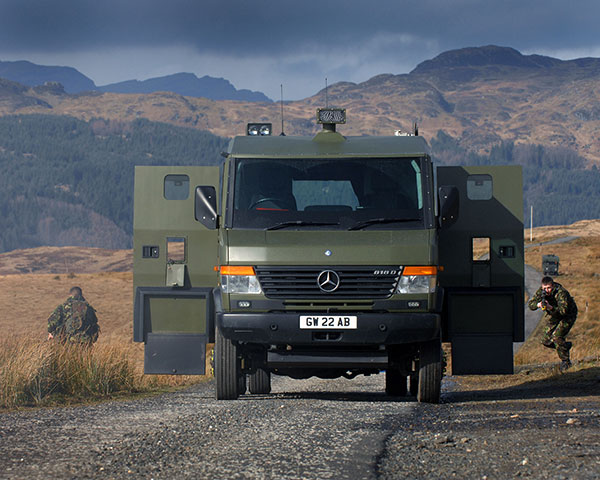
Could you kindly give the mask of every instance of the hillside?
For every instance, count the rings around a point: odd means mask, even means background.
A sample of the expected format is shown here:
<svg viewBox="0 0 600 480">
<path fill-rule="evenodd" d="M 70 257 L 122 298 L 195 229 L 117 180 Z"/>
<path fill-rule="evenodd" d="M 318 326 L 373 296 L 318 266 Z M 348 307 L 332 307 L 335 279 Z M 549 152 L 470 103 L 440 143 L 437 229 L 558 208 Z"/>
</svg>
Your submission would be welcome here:
<svg viewBox="0 0 600 480">
<path fill-rule="evenodd" d="M 412 130 L 412 122 L 418 121 L 420 133 L 429 141 L 441 130 L 455 139 L 465 148 L 484 154 L 501 141 L 563 147 L 573 150 L 593 164 L 600 164 L 600 144 L 595 137 L 600 125 L 600 59 L 591 58 L 566 61 L 535 55 L 524 55 L 511 48 L 488 46 L 446 52 L 417 66 L 411 73 L 402 75 L 382 74 L 359 84 L 340 82 L 328 88 L 329 103 L 348 108 L 348 124 L 339 130 L 348 135 L 377 134 L 392 134 L 395 129 Z M 0 85 L 0 114 L 23 113 L 50 113 L 60 115 L 72 115 L 86 120 L 97 117 L 130 121 L 140 117 L 208 131 L 226 138 L 243 132 L 248 121 L 272 121 L 278 135 L 281 117 L 279 103 L 220 101 L 189 97 L 171 93 L 129 94 L 99 93 L 64 95 L 27 89 L 18 93 L 9 94 Z M 285 103 L 285 133 L 290 134 L 311 134 L 317 130 L 313 120 L 315 107 L 325 105 L 325 92 L 321 91 L 308 99 Z"/>
<path fill-rule="evenodd" d="M 106 272 L 131 272 L 133 265 L 133 250 L 115 250 L 99 248 L 66 246 L 68 247 L 41 247 L 29 249 L 22 249 L 0 254 L 0 275 L 39 274 L 59 274 L 63 275 Z"/>
<path fill-rule="evenodd" d="M 227 141 L 206 132 L 150 122 L 142 119 L 129 123 L 96 119 L 88 123 L 71 117 L 32 115 L 34 116 L 0 117 L 0 163 L 3 173 L 0 179 L 0 252 L 47 245 L 58 246 L 75 245 L 108 248 L 126 248 L 131 246 L 133 203 L 134 165 L 215 165 L 221 160 L 220 152 L 226 148 Z"/>
</svg>

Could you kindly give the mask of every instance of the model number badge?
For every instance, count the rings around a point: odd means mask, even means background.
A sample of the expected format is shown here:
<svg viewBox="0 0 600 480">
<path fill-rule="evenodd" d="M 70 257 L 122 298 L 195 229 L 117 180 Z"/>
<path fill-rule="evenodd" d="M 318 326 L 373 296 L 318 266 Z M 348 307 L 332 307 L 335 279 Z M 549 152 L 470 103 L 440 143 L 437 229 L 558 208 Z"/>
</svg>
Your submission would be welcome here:
<svg viewBox="0 0 600 480">
<path fill-rule="evenodd" d="M 396 275 L 398 274 L 398 270 L 376 270 L 372 273 L 375 275 Z"/>
</svg>

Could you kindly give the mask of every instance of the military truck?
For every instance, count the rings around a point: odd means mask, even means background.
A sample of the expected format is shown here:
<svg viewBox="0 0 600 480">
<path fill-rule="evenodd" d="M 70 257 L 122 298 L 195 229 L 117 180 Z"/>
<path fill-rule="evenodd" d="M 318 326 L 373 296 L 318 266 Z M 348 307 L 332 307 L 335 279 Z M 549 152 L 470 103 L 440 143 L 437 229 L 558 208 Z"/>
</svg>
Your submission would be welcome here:
<svg viewBox="0 0 600 480">
<path fill-rule="evenodd" d="M 433 166 L 425 140 L 417 135 L 380 137 L 344 136 L 335 127 L 345 122 L 345 109 L 317 109 L 317 120 L 323 129 L 313 136 L 271 136 L 271 124 L 248 124 L 248 135 L 233 137 L 220 166 L 137 166 L 135 172 L 134 247 L 134 341 L 145 342 L 145 372 L 155 374 L 205 374 L 206 344 L 214 342 L 214 366 L 217 400 L 236 399 L 241 394 L 269 394 L 272 374 L 302 379 L 311 377 L 332 378 L 385 373 L 385 392 L 396 397 L 412 393 L 420 402 L 439 402 L 443 367 L 442 342 L 450 343 L 453 374 L 511 373 L 513 369 L 513 342 L 523 342 L 523 231 L 522 174 L 519 166 Z"/>
<path fill-rule="evenodd" d="M 550 253 L 549 255 L 542 255 L 542 270 L 544 275 L 559 275 L 559 257 Z"/>
</svg>

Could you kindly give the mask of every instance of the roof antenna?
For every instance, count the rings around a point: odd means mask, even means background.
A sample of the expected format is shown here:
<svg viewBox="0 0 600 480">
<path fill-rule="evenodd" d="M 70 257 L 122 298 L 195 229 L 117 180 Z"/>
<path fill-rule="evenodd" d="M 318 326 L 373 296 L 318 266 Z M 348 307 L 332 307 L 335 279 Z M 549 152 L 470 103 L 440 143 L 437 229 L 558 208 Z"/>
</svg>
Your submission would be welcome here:
<svg viewBox="0 0 600 480">
<path fill-rule="evenodd" d="M 280 84 L 281 92 L 281 131 L 280 136 L 285 136 L 284 129 L 284 124 L 283 105 L 283 84 Z"/>
<path fill-rule="evenodd" d="M 325 79 L 325 88 L 326 104 L 326 108 L 328 108 L 328 85 L 327 76 Z"/>
</svg>

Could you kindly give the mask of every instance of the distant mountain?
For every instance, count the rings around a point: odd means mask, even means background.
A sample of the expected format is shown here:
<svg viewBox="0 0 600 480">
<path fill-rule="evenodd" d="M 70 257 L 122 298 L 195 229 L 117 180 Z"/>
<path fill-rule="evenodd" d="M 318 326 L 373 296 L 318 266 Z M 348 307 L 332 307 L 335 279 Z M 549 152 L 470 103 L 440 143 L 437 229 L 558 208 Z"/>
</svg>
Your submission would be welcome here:
<svg viewBox="0 0 600 480">
<path fill-rule="evenodd" d="M 272 102 L 264 93 L 242 89 L 238 90 L 226 79 L 207 76 L 199 78 L 191 73 L 178 73 L 166 76 L 148 79 L 143 81 L 131 80 L 97 87 L 93 81 L 72 67 L 50 66 L 44 66 L 25 61 L 0 61 L 0 79 L 5 79 L 31 87 L 40 86 L 50 83 L 59 83 L 63 86 L 66 93 L 73 94 L 90 91 L 139 94 L 151 93 L 159 91 L 170 92 L 185 96 L 196 97 L 202 97 L 214 100 L 234 100 L 252 102 Z"/>
<path fill-rule="evenodd" d="M 204 76 L 200 78 L 191 73 L 178 73 L 166 76 L 148 79 L 143 81 L 133 80 L 106 85 L 98 88 L 103 92 L 124 93 L 134 93 L 139 94 L 163 91 L 173 92 L 184 96 L 208 98 L 214 100 L 236 100 L 252 102 L 272 102 L 267 96 L 260 92 L 256 92 L 244 89 L 238 91 L 227 79 Z"/>
<path fill-rule="evenodd" d="M 510 66 L 524 68 L 546 68 L 561 65 L 562 61 L 554 58 L 537 55 L 531 55 L 527 56 L 512 48 L 490 45 L 483 47 L 471 47 L 444 52 L 431 60 L 427 60 L 419 64 L 411 73 L 416 74 L 420 74 L 434 71 L 442 69 L 462 67 L 479 67 L 492 65 L 497 66 Z"/>
<path fill-rule="evenodd" d="M 49 82 L 56 82 L 62 84 L 66 93 L 78 93 L 84 91 L 96 90 L 96 86 L 92 80 L 73 68 L 60 66 L 45 66 L 39 65 L 26 61 L 0 61 L 0 78 L 7 79 L 30 87 L 42 85 Z"/>
</svg>

